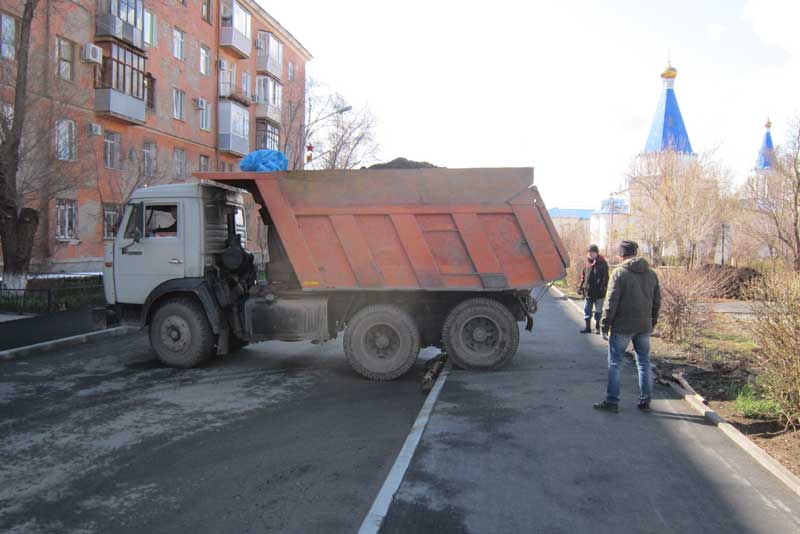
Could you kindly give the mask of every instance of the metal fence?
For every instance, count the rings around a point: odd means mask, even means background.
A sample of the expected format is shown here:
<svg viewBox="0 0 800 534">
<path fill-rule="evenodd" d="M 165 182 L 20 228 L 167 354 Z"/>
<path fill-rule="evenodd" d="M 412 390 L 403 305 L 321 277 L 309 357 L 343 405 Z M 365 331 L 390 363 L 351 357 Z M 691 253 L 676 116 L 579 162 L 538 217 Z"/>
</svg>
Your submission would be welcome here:
<svg viewBox="0 0 800 534">
<path fill-rule="evenodd" d="M 87 286 L 41 289 L 0 289 L 0 311 L 30 314 L 39 314 L 79 307 L 84 305 L 101 306 L 105 305 L 105 297 L 102 284 Z"/>
</svg>

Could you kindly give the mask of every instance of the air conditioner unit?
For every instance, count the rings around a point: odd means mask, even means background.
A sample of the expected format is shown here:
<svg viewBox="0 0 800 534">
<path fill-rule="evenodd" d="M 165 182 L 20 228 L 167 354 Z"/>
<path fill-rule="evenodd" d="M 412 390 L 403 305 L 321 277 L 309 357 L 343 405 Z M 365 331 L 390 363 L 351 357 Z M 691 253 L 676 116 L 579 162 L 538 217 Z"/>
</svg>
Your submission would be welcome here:
<svg viewBox="0 0 800 534">
<path fill-rule="evenodd" d="M 206 105 L 206 101 L 204 99 L 200 98 L 195 98 L 191 101 L 193 101 L 194 108 L 200 110 L 205 109 Z"/>
<path fill-rule="evenodd" d="M 83 45 L 81 58 L 83 62 L 91 63 L 102 64 L 103 53 L 101 48 L 91 43 L 87 43 Z"/>
<path fill-rule="evenodd" d="M 223 59 L 219 59 L 218 62 L 218 69 L 221 71 L 226 71 L 227 69 L 227 61 Z"/>
<path fill-rule="evenodd" d="M 255 48 L 260 50 L 264 48 L 264 43 L 260 39 L 255 41 Z"/>
<path fill-rule="evenodd" d="M 258 102 L 258 96 L 255 94 L 251 94 L 250 97 L 253 102 Z"/>
<path fill-rule="evenodd" d="M 97 136 L 102 135 L 103 131 L 103 127 L 99 124 L 90 122 L 88 126 L 89 135 L 93 136 Z"/>
</svg>

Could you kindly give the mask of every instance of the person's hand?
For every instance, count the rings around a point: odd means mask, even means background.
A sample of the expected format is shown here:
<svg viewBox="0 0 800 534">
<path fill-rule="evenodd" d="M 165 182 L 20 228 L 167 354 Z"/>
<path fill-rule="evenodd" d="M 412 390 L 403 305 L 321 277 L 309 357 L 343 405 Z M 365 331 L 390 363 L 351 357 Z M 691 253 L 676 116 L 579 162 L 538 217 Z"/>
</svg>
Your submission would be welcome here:
<svg viewBox="0 0 800 534">
<path fill-rule="evenodd" d="M 579 296 L 584 296 L 585 292 L 584 288 L 580 287 L 577 292 Z"/>
</svg>

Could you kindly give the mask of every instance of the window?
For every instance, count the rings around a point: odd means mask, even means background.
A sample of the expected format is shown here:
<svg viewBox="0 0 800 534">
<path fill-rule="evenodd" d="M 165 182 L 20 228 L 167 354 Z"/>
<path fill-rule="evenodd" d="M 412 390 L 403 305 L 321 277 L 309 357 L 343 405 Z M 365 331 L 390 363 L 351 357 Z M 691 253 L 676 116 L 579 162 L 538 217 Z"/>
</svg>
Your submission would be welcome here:
<svg viewBox="0 0 800 534">
<path fill-rule="evenodd" d="M 292 62 L 288 62 L 287 69 L 287 76 L 289 81 L 293 81 L 295 74 L 295 64 Z"/>
<path fill-rule="evenodd" d="M 157 43 L 157 27 L 156 16 L 148 10 L 144 10 L 144 27 L 143 31 L 145 44 L 149 46 L 155 46 Z"/>
<path fill-rule="evenodd" d="M 121 166 L 120 152 L 121 154 L 121 134 L 107 131 L 104 136 L 104 163 L 106 168 L 113 169 L 119 169 Z"/>
<path fill-rule="evenodd" d="M 240 6 L 237 2 L 233 2 L 233 25 L 235 29 L 249 39 L 251 36 L 251 14 Z"/>
<path fill-rule="evenodd" d="M 220 96 L 230 96 L 235 89 L 236 85 L 236 65 L 232 63 L 228 63 L 228 69 L 220 73 L 220 88 L 219 90 Z"/>
<path fill-rule="evenodd" d="M 271 123 L 266 121 L 257 121 L 256 126 L 256 148 L 260 149 L 279 150 L 280 141 L 279 128 Z"/>
<path fill-rule="evenodd" d="M 272 33 L 268 33 L 268 54 L 270 59 L 277 63 L 277 65 L 282 65 L 283 47 L 283 43 L 276 39 Z"/>
<path fill-rule="evenodd" d="M 282 100 L 282 88 L 280 84 L 273 79 L 268 77 L 268 103 L 276 107 L 280 108 Z"/>
<path fill-rule="evenodd" d="M 17 19 L 10 15 L 5 13 L 0 13 L 0 57 L 8 59 L 15 59 L 17 39 Z"/>
<path fill-rule="evenodd" d="M 74 200 L 64 200 L 58 199 L 56 202 L 56 238 L 62 240 L 72 240 L 77 239 L 76 225 L 77 215 L 77 202 Z"/>
<path fill-rule="evenodd" d="M 268 38 L 269 33 L 260 29 L 257 33 L 257 56 L 262 57 L 267 54 Z"/>
<path fill-rule="evenodd" d="M 145 97 L 146 107 L 151 110 L 155 110 L 156 106 L 156 79 L 149 72 L 145 76 L 144 82 Z"/>
<path fill-rule="evenodd" d="M 161 205 L 146 205 L 145 210 L 145 238 L 176 237 L 178 232 L 178 208 L 177 204 L 163 204 Z M 133 230 L 136 226 L 135 211 L 129 221 L 133 221 L 133 226 L 129 223 L 126 232 L 126 238 L 129 232 L 133 235 Z"/>
<path fill-rule="evenodd" d="M 201 74 L 208 76 L 210 73 L 211 53 L 209 48 L 201 44 L 200 49 L 200 70 Z"/>
<path fill-rule="evenodd" d="M 173 154 L 174 169 L 175 177 L 180 178 L 184 177 L 186 174 L 186 152 L 182 149 L 175 148 Z"/>
<path fill-rule="evenodd" d="M 180 120 L 184 120 L 185 92 L 179 89 L 173 88 L 173 118 Z"/>
<path fill-rule="evenodd" d="M 203 98 L 199 98 L 197 104 L 198 102 L 198 108 L 200 111 L 200 128 L 205 131 L 210 131 L 211 127 L 211 106 L 209 102 Z"/>
<path fill-rule="evenodd" d="M 56 121 L 56 126 L 55 130 L 56 138 L 56 158 L 63 161 L 67 161 L 76 159 L 76 125 L 75 121 L 67 119 L 61 119 Z"/>
<path fill-rule="evenodd" d="M 130 95 L 141 100 L 145 99 L 145 61 L 144 56 L 113 43 L 103 51 L 109 55 L 104 56 L 102 72 L 100 79 L 99 88 L 111 88 Z"/>
<path fill-rule="evenodd" d="M 256 76 L 256 101 L 260 103 L 266 103 L 268 100 L 268 77 L 264 76 Z"/>
<path fill-rule="evenodd" d="M 120 206 L 115 204 L 103 204 L 103 239 L 114 239 L 116 236 L 120 220 Z"/>
<path fill-rule="evenodd" d="M 185 33 L 177 28 L 173 28 L 173 56 L 177 59 L 184 60 L 185 56 Z"/>
<path fill-rule="evenodd" d="M 157 144 L 150 142 L 144 142 L 142 150 L 142 172 L 145 177 L 154 177 L 157 172 Z"/>
<path fill-rule="evenodd" d="M 57 44 L 56 56 L 57 54 L 57 76 L 62 79 L 70 81 L 74 80 L 74 45 L 72 42 L 57 36 L 56 42 Z"/>
<path fill-rule="evenodd" d="M 143 4 L 142 0 L 110 0 L 109 7 L 111 14 L 116 16 L 135 27 L 142 29 L 143 17 Z"/>
<path fill-rule="evenodd" d="M 250 129 L 249 122 L 250 115 L 248 110 L 237 105 L 233 105 L 231 108 L 231 134 L 241 137 L 249 139 L 249 133 Z"/>
<path fill-rule="evenodd" d="M 199 171 L 201 172 L 205 172 L 209 171 L 209 165 L 210 161 L 208 156 L 204 155 L 200 155 L 199 164 Z"/>
<path fill-rule="evenodd" d="M 210 23 L 211 19 L 211 0 L 201 0 L 201 16 L 205 21 Z"/>
<path fill-rule="evenodd" d="M 244 72 L 242 76 L 242 93 L 244 97 L 249 98 L 250 94 L 251 79 L 249 72 Z"/>
</svg>

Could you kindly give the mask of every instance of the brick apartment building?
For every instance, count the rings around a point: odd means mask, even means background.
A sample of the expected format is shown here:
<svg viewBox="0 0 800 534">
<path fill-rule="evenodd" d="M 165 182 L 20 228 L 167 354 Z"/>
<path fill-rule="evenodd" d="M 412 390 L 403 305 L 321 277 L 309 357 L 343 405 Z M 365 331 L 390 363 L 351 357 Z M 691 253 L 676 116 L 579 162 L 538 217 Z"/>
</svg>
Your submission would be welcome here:
<svg viewBox="0 0 800 534">
<path fill-rule="evenodd" d="M 301 166 L 304 156 L 301 132 L 304 119 L 305 66 L 311 55 L 284 27 L 252 0 L 41 0 L 32 28 L 29 93 L 42 96 L 35 107 L 48 110 L 35 115 L 50 123 L 50 128 L 40 127 L 38 135 L 50 137 L 43 145 L 51 153 L 52 165 L 66 179 L 48 186 L 48 195 L 40 194 L 41 220 L 34 252 L 34 269 L 51 272 L 100 271 L 105 241 L 113 238 L 121 206 L 135 187 L 190 178 L 193 172 L 207 170 L 234 170 L 242 156 L 259 147 L 286 151 L 291 166 Z M 0 0 L 0 60 L 7 66 L 15 61 L 21 1 Z M 14 80 L 4 75 L 0 95 L 5 115 L 12 112 Z M 27 193 L 28 202 L 36 202 L 37 192 Z"/>
</svg>

